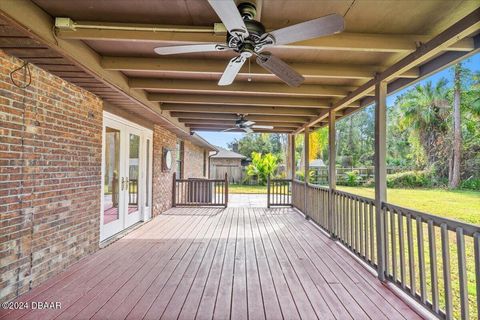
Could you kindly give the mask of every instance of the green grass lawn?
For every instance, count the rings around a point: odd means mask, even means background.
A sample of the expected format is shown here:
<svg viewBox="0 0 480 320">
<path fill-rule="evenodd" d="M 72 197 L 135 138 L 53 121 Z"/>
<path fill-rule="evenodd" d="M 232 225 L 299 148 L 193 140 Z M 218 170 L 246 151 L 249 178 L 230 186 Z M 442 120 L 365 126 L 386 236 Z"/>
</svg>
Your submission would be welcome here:
<svg viewBox="0 0 480 320">
<path fill-rule="evenodd" d="M 229 187 L 229 193 L 236 194 L 266 194 L 267 192 L 266 186 L 252 185 L 245 185 L 229 184 L 228 189 Z"/>
<path fill-rule="evenodd" d="M 387 189 L 387 201 L 393 204 L 423 212 L 434 214 L 475 224 L 480 225 L 480 192 L 461 190 L 429 189 Z M 337 189 L 374 199 L 374 188 L 337 186 Z"/>
</svg>

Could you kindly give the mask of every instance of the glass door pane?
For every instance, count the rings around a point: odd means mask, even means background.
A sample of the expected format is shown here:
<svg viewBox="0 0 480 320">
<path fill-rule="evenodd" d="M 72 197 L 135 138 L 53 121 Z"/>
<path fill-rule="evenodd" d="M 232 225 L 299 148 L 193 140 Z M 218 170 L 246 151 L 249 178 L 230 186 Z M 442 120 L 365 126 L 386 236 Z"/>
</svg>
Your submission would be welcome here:
<svg viewBox="0 0 480 320">
<path fill-rule="evenodd" d="M 119 220 L 120 216 L 120 137 L 120 131 L 114 128 L 106 127 L 105 140 L 105 147 L 104 154 L 105 152 L 104 175 L 104 192 L 103 223 L 106 224 Z"/>
<path fill-rule="evenodd" d="M 135 134 L 129 134 L 129 148 L 128 171 L 128 215 L 138 211 L 139 207 L 139 183 L 138 185 L 140 175 L 139 174 L 140 138 L 140 136 Z"/>
</svg>

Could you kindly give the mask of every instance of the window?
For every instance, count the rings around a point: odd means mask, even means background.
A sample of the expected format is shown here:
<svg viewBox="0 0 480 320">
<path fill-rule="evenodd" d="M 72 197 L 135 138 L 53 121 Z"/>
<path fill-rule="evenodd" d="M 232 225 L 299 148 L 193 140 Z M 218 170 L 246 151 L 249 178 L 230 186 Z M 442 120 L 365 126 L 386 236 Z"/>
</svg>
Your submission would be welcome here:
<svg viewBox="0 0 480 320">
<path fill-rule="evenodd" d="M 176 173 L 179 179 L 182 179 L 183 177 L 183 169 L 184 149 L 184 145 L 183 141 L 179 140 L 177 140 L 176 151 Z"/>
</svg>

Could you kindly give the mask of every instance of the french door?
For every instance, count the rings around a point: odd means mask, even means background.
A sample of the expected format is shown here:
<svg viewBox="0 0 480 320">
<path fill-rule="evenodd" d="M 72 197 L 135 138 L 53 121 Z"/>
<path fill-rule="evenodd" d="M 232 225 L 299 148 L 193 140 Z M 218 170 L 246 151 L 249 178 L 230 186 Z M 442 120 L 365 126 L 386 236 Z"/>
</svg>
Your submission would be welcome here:
<svg viewBox="0 0 480 320">
<path fill-rule="evenodd" d="M 104 240 L 140 221 L 149 219 L 151 215 L 151 194 L 152 134 L 151 130 L 144 128 L 117 116 L 104 112 L 103 147 L 102 202 L 100 240 Z"/>
</svg>

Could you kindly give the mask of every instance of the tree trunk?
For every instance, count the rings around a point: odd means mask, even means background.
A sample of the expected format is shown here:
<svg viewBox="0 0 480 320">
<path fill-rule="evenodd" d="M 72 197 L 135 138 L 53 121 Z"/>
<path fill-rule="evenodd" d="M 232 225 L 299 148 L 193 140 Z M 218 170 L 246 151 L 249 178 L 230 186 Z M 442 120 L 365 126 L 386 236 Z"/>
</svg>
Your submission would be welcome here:
<svg viewBox="0 0 480 320">
<path fill-rule="evenodd" d="M 462 67 L 460 63 L 455 65 L 454 93 L 453 120 L 453 161 L 451 179 L 449 183 L 451 188 L 457 188 L 460 183 L 460 173 L 461 151 L 462 142 L 461 129 L 461 83 Z"/>
</svg>

